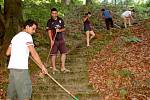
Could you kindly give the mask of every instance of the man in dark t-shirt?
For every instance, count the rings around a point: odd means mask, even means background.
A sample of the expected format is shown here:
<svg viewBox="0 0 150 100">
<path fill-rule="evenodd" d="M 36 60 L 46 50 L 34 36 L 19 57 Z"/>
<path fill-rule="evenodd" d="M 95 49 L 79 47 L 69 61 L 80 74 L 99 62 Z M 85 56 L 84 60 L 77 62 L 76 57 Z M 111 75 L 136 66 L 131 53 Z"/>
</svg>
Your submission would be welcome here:
<svg viewBox="0 0 150 100">
<path fill-rule="evenodd" d="M 62 18 L 58 17 L 58 13 L 56 8 L 52 8 L 51 11 L 51 19 L 48 20 L 47 24 L 47 28 L 50 40 L 51 46 L 51 50 L 50 55 L 51 53 L 52 69 L 54 74 L 56 70 L 57 72 L 58 70 L 56 68 L 55 62 L 56 56 L 58 51 L 60 51 L 61 55 L 61 71 L 64 72 L 68 72 L 70 71 L 66 69 L 65 66 L 65 62 L 67 51 L 67 49 L 65 45 L 64 32 L 65 31 L 64 22 Z"/>
<path fill-rule="evenodd" d="M 90 45 L 90 40 L 94 38 L 95 36 L 95 34 L 93 30 L 93 26 L 92 26 L 90 21 L 89 18 L 90 16 L 91 18 L 91 12 L 88 12 L 88 14 L 87 12 L 83 18 L 84 26 L 84 30 L 86 33 L 86 37 L 87 47 L 91 46 Z"/>
</svg>

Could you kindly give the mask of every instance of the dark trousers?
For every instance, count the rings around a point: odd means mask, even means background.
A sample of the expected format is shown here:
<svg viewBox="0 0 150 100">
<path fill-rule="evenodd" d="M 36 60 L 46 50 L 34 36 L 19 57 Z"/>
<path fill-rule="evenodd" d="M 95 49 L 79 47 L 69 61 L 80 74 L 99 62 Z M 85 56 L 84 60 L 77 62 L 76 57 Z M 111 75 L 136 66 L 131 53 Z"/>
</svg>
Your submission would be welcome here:
<svg viewBox="0 0 150 100">
<path fill-rule="evenodd" d="M 113 22 L 112 18 L 106 18 L 105 21 L 106 27 L 108 31 L 110 28 L 110 26 L 113 27 Z"/>
</svg>

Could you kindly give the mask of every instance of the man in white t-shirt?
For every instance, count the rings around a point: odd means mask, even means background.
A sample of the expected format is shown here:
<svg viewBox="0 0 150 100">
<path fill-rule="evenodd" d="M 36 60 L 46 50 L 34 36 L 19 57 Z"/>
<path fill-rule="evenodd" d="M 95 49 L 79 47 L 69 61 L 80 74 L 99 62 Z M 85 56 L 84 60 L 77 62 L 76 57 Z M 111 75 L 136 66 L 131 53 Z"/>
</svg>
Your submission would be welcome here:
<svg viewBox="0 0 150 100">
<path fill-rule="evenodd" d="M 129 26 L 133 26 L 131 24 L 131 20 L 133 20 L 132 13 L 132 11 L 130 10 L 126 10 L 128 11 L 123 12 L 121 15 L 122 18 L 124 23 L 125 28 L 127 28 L 127 24 L 128 22 Z"/>
<path fill-rule="evenodd" d="M 9 77 L 9 81 L 7 95 L 7 100 L 13 100 L 17 98 L 17 100 L 27 100 L 31 99 L 32 90 L 32 86 L 30 78 L 28 71 L 28 62 L 29 54 L 30 52 L 33 58 L 39 65 L 39 66 L 44 74 L 46 74 L 48 73 L 47 70 L 41 61 L 41 60 L 34 47 L 33 40 L 31 35 L 36 32 L 35 31 L 37 27 L 37 23 L 36 22 L 31 20 L 27 20 L 24 25 L 24 27 L 23 31 L 15 35 L 11 41 L 11 43 L 7 50 L 6 55 L 9 56 L 10 54 L 10 59 L 9 61 L 8 68 L 10 72 Z"/>
</svg>

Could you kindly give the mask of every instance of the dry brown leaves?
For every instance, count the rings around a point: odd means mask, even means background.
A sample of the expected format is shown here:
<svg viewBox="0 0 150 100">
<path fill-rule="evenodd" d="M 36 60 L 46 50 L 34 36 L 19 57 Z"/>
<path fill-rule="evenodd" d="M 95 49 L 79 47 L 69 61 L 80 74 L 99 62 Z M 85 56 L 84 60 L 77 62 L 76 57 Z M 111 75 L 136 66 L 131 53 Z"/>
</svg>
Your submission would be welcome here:
<svg viewBox="0 0 150 100">
<path fill-rule="evenodd" d="M 7 84 L 8 82 L 8 78 L 6 78 L 7 76 L 6 75 L 6 71 L 0 70 L 0 86 L 3 84 Z M 0 87 L 0 100 L 6 100 L 5 96 L 6 98 L 6 92 L 3 88 L 2 90 L 3 87 Z"/>
<path fill-rule="evenodd" d="M 143 42 L 131 43 L 124 43 L 120 38 L 120 36 L 116 37 L 115 39 L 96 55 L 95 56 L 89 64 L 89 81 L 97 91 L 98 92 L 103 96 L 104 100 L 118 100 L 122 99 L 131 100 L 150 100 L 150 30 L 145 29 L 143 25 L 138 25 L 134 27 L 133 26 L 130 30 L 135 34 L 131 34 L 141 39 L 142 41 Z M 150 24 L 150 21 L 145 21 Z"/>
</svg>

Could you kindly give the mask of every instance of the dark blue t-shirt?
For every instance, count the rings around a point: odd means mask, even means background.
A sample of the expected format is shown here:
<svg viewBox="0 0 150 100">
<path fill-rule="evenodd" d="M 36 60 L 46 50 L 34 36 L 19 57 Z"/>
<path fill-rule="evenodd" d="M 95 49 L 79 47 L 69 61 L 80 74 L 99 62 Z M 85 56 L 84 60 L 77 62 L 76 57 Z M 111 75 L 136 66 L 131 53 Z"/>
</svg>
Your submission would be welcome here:
<svg viewBox="0 0 150 100">
<path fill-rule="evenodd" d="M 112 17 L 109 10 L 105 10 L 104 12 L 103 10 L 102 16 L 104 16 L 106 18 L 112 18 Z"/>
</svg>

